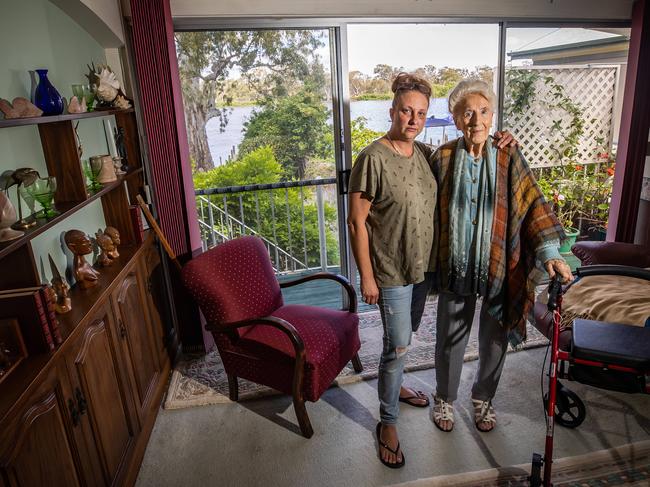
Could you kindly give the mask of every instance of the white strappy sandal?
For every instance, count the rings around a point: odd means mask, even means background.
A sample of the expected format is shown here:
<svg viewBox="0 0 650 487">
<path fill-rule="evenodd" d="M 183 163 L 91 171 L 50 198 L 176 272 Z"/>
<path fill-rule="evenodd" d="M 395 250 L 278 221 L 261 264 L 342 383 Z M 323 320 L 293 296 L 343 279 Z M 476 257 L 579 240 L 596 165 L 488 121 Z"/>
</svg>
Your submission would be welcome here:
<svg viewBox="0 0 650 487">
<path fill-rule="evenodd" d="M 452 432 L 454 425 L 454 418 L 453 405 L 447 402 L 436 396 L 433 396 L 433 418 L 435 426 L 439 429 L 444 432 Z M 447 430 L 442 428 L 441 423 L 443 421 L 449 421 L 451 424 L 451 428 Z"/>
<path fill-rule="evenodd" d="M 496 417 L 495 412 L 490 400 L 484 401 L 471 398 L 474 411 L 474 419 L 477 429 L 482 432 L 488 432 L 493 430 L 496 425 Z M 482 429 L 478 427 L 480 423 L 485 425 L 489 425 L 489 429 Z"/>
</svg>

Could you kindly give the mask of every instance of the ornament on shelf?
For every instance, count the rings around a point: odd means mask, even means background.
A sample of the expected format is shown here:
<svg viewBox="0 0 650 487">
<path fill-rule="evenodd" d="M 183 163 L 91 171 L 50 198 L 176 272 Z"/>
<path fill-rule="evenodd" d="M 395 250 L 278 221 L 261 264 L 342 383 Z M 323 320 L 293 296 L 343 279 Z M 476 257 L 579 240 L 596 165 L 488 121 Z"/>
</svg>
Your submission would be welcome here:
<svg viewBox="0 0 650 487">
<path fill-rule="evenodd" d="M 112 240 L 115 247 L 113 251 L 109 252 L 108 251 L 108 255 L 111 259 L 115 259 L 119 257 L 118 247 L 121 243 L 119 231 L 115 228 L 111 226 L 107 226 L 104 231 L 104 234 L 108 235 Z"/>
<path fill-rule="evenodd" d="M 131 103 L 122 90 L 121 84 L 116 75 L 108 65 L 100 64 L 95 66 L 94 61 L 91 65 L 87 65 L 89 70 L 87 77 L 96 97 L 99 102 L 96 108 L 98 109 L 114 107 L 124 109 L 131 107 Z"/>
<path fill-rule="evenodd" d="M 12 230 L 11 226 L 17 221 L 17 216 L 15 208 L 7 195 L 5 190 L 0 189 L 0 242 L 11 241 L 24 235 L 23 231 Z"/>
<path fill-rule="evenodd" d="M 97 285 L 100 273 L 87 262 L 84 256 L 93 253 L 93 247 L 90 239 L 86 234 L 79 230 L 74 229 L 66 232 L 64 238 L 66 245 L 74 255 L 73 264 L 73 274 L 76 281 L 81 289 L 88 289 Z"/>
<path fill-rule="evenodd" d="M 86 105 L 84 102 L 80 102 L 77 96 L 72 96 L 68 105 L 67 111 L 71 114 L 76 113 L 85 113 L 87 110 Z"/>
<path fill-rule="evenodd" d="M 39 77 L 39 81 L 34 94 L 34 104 L 43 111 L 44 116 L 57 115 L 62 114 L 64 109 L 63 99 L 59 93 L 49 80 L 47 76 L 48 70 L 46 69 L 37 69 L 35 70 Z"/>
<path fill-rule="evenodd" d="M 115 245 L 111 237 L 100 230 L 95 234 L 97 244 L 100 250 L 100 253 L 97 260 L 97 265 L 102 267 L 106 267 L 112 265 L 112 259 L 110 255 L 115 252 Z"/>
<path fill-rule="evenodd" d="M 52 274 L 51 285 L 56 295 L 55 311 L 59 314 L 63 314 L 69 312 L 72 308 L 69 293 L 70 287 L 65 279 L 61 276 L 51 255 L 48 252 L 48 257 Z"/>
<path fill-rule="evenodd" d="M 0 175 L 0 189 L 6 190 L 13 185 L 17 185 L 16 195 L 18 202 L 18 220 L 11 227 L 17 230 L 24 230 L 31 227 L 37 223 L 34 218 L 29 219 L 24 219 L 22 213 L 22 205 L 20 196 L 21 186 L 29 186 L 40 177 L 39 173 L 35 169 L 29 168 L 20 168 L 13 171 L 9 170 L 4 172 Z"/>
<path fill-rule="evenodd" d="M 0 99 L 0 109 L 4 114 L 6 119 L 10 119 L 34 117 L 38 117 L 42 115 L 43 111 L 30 102 L 28 99 L 21 97 L 15 97 L 12 103 L 4 99 Z"/>
</svg>

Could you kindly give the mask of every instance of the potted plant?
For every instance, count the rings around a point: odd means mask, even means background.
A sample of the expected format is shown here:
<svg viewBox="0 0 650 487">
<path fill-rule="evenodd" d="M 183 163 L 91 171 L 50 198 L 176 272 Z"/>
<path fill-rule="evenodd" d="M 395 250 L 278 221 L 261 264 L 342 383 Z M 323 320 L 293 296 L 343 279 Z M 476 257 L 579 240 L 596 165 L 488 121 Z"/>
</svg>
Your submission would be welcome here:
<svg viewBox="0 0 650 487">
<path fill-rule="evenodd" d="M 566 239 L 561 243 L 560 252 L 570 252 L 570 248 L 575 242 L 579 234 L 579 230 L 576 226 L 576 222 L 577 218 L 580 214 L 580 202 L 582 190 L 581 183 L 578 172 L 574 166 L 562 165 L 551 168 L 547 174 L 539 179 L 538 183 L 545 197 L 552 207 L 566 234 Z"/>
</svg>

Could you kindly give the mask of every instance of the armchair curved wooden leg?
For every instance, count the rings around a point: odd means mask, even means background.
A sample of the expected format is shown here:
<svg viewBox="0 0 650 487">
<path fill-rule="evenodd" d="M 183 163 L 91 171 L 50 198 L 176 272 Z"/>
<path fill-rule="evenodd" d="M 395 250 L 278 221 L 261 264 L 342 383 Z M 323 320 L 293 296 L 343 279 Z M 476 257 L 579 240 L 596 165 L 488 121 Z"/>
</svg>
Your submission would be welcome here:
<svg viewBox="0 0 650 487">
<path fill-rule="evenodd" d="M 238 381 L 237 376 L 229 374 L 227 374 L 228 379 L 229 393 L 229 397 L 231 401 L 237 402 L 238 400 Z"/>
<path fill-rule="evenodd" d="M 313 437 L 313 430 L 306 410 L 305 403 L 304 399 L 293 396 L 293 403 L 296 415 L 299 423 L 300 429 L 304 437 L 309 438 Z"/>
<path fill-rule="evenodd" d="M 363 367 L 358 354 L 357 352 L 352 359 L 353 368 L 356 373 L 359 373 L 363 371 Z"/>
</svg>

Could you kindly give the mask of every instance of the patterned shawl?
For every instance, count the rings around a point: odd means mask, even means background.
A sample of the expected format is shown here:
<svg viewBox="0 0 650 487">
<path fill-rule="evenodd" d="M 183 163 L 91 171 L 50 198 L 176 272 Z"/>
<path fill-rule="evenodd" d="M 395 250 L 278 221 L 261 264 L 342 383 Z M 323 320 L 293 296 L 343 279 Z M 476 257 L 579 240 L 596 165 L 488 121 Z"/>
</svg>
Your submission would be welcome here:
<svg viewBox="0 0 650 487">
<path fill-rule="evenodd" d="M 564 239 L 564 233 L 557 218 L 543 196 L 529 167 L 518 149 L 502 149 L 497 151 L 495 208 L 492 229 L 487 296 L 485 298 L 489 313 L 510 331 L 510 340 L 516 346 L 526 338 L 526 322 L 534 303 L 534 288 L 542 273 L 535 266 L 535 249 L 546 241 Z M 455 152 L 459 138 L 438 148 L 430 159 L 438 184 L 438 209 L 436 213 L 438 286 L 443 290 L 448 290 L 450 279 L 449 210 L 454 170 Z"/>
</svg>

